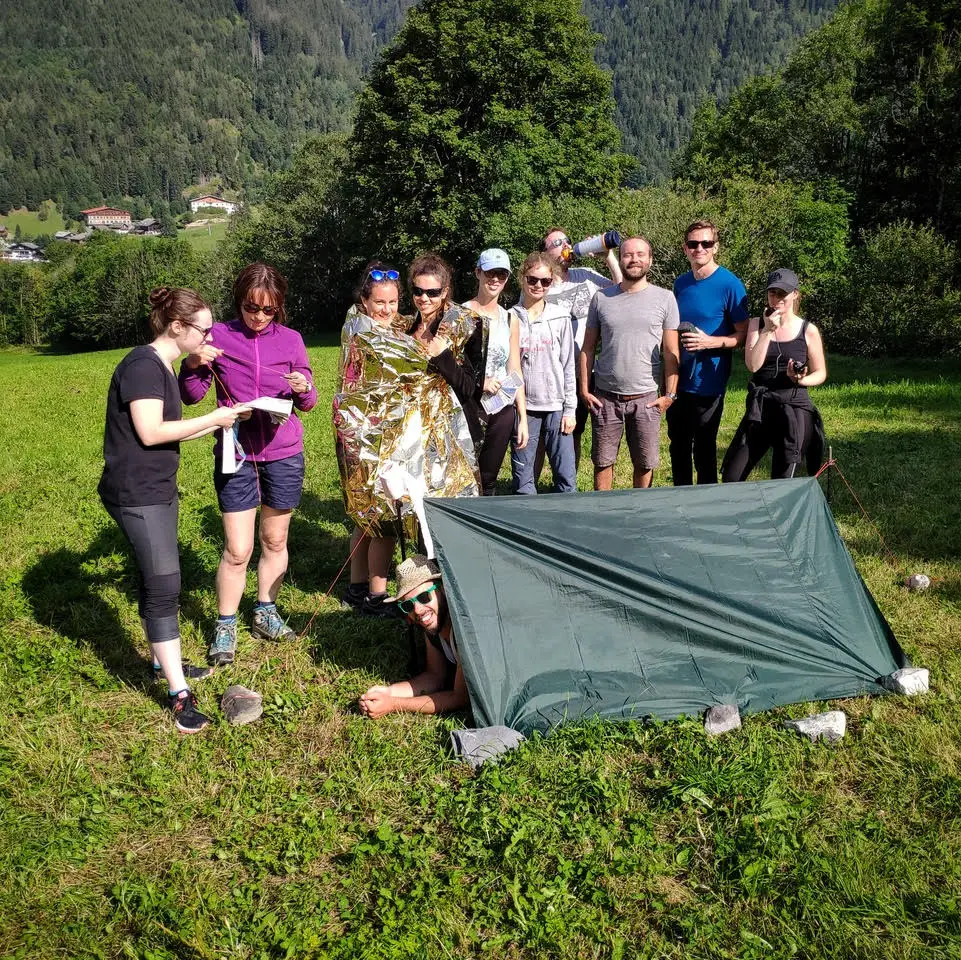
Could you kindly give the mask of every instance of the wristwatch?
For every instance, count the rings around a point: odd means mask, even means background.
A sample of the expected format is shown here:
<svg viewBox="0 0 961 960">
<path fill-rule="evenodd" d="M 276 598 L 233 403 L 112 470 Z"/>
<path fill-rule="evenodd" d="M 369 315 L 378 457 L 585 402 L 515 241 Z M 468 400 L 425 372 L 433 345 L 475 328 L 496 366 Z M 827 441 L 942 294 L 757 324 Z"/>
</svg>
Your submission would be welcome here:
<svg viewBox="0 0 961 960">
<path fill-rule="evenodd" d="M 677 400 L 677 394 L 675 393 L 669 393 L 665 394 L 666 397 L 672 400 L 672 402 Z"/>
</svg>

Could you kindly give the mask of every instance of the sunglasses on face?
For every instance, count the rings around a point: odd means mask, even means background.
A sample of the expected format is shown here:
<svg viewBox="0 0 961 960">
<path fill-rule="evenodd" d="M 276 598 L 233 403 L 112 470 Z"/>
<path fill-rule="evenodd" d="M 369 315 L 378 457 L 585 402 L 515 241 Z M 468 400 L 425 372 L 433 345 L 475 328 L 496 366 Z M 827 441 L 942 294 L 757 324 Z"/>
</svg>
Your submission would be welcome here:
<svg viewBox="0 0 961 960">
<path fill-rule="evenodd" d="M 527 284 L 533 287 L 541 286 L 545 289 L 549 288 L 553 282 L 553 277 L 542 278 L 528 275 L 524 278 Z"/>
<path fill-rule="evenodd" d="M 412 285 L 412 291 L 414 296 L 417 297 L 425 296 L 431 299 L 439 298 L 442 294 L 444 288 L 424 288 L 416 285 Z"/>
<path fill-rule="evenodd" d="M 716 244 L 716 240 L 687 240 L 685 244 L 688 249 L 694 251 L 700 247 L 706 250 L 713 249 Z"/>
<path fill-rule="evenodd" d="M 495 269 L 482 271 L 488 280 L 501 281 L 506 282 L 509 276 L 509 271 L 498 268 Z"/>
<path fill-rule="evenodd" d="M 211 332 L 212 326 L 204 327 L 187 320 L 180 321 L 198 332 L 206 339 Z"/>
<path fill-rule="evenodd" d="M 398 281 L 400 276 L 398 271 L 394 270 L 387 270 L 373 269 L 369 271 L 368 278 L 375 282 L 392 281 Z"/>
<path fill-rule="evenodd" d="M 271 318 L 280 312 L 280 308 L 275 306 L 263 306 L 250 302 L 246 302 L 241 305 L 244 312 L 254 315 L 262 313 L 267 317 Z"/>
<path fill-rule="evenodd" d="M 398 607 L 403 613 L 408 614 L 413 613 L 415 608 L 415 604 L 425 605 L 429 602 L 430 596 L 437 588 L 437 583 L 432 583 L 429 587 L 411 598 L 398 601 Z"/>
<path fill-rule="evenodd" d="M 545 244 L 545 250 L 551 249 L 566 245 L 570 245 L 570 240 L 565 236 Z"/>
</svg>

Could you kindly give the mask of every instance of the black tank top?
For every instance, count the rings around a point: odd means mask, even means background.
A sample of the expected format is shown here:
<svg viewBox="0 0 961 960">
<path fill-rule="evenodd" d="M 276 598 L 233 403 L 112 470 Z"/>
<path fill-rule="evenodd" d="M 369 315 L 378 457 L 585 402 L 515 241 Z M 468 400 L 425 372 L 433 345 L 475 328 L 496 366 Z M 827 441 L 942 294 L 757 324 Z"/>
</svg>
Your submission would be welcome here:
<svg viewBox="0 0 961 960">
<path fill-rule="evenodd" d="M 806 330 L 809 322 L 804 319 L 798 336 L 789 341 L 780 342 L 773 340 L 769 343 L 764 363 L 751 379 L 755 385 L 765 387 L 770 390 L 807 389 L 798 386 L 787 374 L 788 361 L 794 359 L 796 367 L 808 363 L 808 350 L 806 340 Z"/>
</svg>

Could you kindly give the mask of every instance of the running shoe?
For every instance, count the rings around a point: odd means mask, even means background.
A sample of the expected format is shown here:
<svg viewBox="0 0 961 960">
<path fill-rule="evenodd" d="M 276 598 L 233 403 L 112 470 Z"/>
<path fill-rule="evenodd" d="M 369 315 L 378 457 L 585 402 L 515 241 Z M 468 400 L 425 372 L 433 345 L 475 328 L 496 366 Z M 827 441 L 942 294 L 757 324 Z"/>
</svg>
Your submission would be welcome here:
<svg viewBox="0 0 961 960">
<path fill-rule="evenodd" d="M 170 704 L 174 719 L 175 725 L 178 731 L 185 734 L 191 734 L 199 732 L 211 723 L 211 719 L 199 711 L 197 699 L 188 688 L 170 697 Z"/>
</svg>

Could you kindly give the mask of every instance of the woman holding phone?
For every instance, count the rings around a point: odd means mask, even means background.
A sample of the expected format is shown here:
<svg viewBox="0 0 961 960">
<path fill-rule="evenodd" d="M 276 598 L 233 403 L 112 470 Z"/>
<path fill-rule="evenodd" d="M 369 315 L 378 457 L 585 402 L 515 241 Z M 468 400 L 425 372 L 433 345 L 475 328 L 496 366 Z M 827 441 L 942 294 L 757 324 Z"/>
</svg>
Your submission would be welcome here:
<svg viewBox="0 0 961 960">
<path fill-rule="evenodd" d="M 763 317 L 749 320 L 745 349 L 746 365 L 753 375 L 748 385 L 746 411 L 722 464 L 723 482 L 745 481 L 768 450 L 772 451 L 771 479 L 793 478 L 802 459 L 806 461 L 808 474 L 816 473 L 823 461 L 824 435 L 822 420 L 810 397 L 808 388 L 822 384 L 826 380 L 827 371 L 822 339 L 817 327 L 796 313 L 799 302 L 798 278 L 793 271 L 782 267 L 768 276 L 767 305 Z"/>
</svg>

